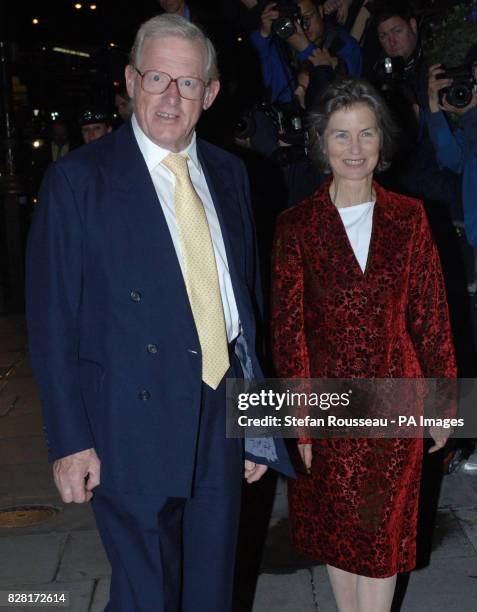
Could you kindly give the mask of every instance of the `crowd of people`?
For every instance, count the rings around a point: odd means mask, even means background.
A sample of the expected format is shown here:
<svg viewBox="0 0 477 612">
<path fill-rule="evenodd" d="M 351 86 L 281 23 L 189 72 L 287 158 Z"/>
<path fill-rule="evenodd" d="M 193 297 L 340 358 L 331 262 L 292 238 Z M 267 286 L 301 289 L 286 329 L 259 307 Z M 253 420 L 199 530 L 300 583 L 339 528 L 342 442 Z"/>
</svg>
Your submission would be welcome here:
<svg viewBox="0 0 477 612">
<path fill-rule="evenodd" d="M 476 368 L 477 304 L 469 289 L 476 271 L 465 274 L 462 258 L 477 246 L 477 44 L 470 48 L 457 72 L 427 61 L 418 12 L 406 2 L 339 0 L 240 0 L 233 25 L 228 14 L 209 16 L 181 0 L 159 0 L 162 12 L 139 27 L 115 104 L 123 124 L 115 130 L 109 109 L 90 104 L 77 119 L 85 145 L 72 151 L 64 123 L 54 123 L 47 169 L 32 222 L 27 259 L 27 313 L 32 361 L 39 387 L 55 481 L 64 502 L 92 502 L 98 526 L 113 571 L 108 611 L 148 611 L 153 600 L 160 612 L 230 611 L 242 475 L 249 484 L 260 479 L 269 466 L 289 477 L 290 536 L 297 549 L 326 564 L 339 612 L 390 612 L 398 573 L 415 568 L 420 481 L 424 455 L 444 449 L 450 430 L 431 427 L 431 445 L 418 438 L 297 439 L 298 462 L 292 467 L 283 440 L 271 438 L 225 438 L 226 378 L 261 378 L 264 372 L 283 378 L 452 378 L 472 375 Z M 250 65 L 227 65 L 233 46 L 224 34 L 234 28 L 247 28 Z M 465 237 L 458 240 L 453 223 L 462 208 Z"/>
</svg>

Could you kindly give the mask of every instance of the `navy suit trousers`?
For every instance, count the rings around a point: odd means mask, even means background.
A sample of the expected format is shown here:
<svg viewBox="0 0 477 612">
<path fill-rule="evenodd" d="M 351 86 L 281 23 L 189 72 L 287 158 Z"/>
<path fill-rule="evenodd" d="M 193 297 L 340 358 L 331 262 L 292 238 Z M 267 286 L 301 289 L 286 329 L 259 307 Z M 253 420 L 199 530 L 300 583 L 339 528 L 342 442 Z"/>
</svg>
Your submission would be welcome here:
<svg viewBox="0 0 477 612">
<path fill-rule="evenodd" d="M 225 438 L 225 378 L 215 392 L 204 384 L 193 491 L 190 498 L 176 498 L 140 496 L 106 490 L 101 485 L 95 489 L 92 503 L 101 537 L 112 568 L 110 600 L 105 612 L 227 612 L 231 609 L 235 554 L 240 507 L 241 478 L 243 470 L 243 440 Z M 239 363 L 235 360 L 226 376 L 238 376 Z"/>
</svg>

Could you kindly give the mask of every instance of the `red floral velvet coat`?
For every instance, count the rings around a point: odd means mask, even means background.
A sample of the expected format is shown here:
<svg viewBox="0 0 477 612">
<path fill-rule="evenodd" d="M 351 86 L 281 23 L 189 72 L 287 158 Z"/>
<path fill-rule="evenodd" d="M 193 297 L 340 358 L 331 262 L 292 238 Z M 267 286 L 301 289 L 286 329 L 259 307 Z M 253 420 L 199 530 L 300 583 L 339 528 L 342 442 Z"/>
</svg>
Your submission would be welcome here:
<svg viewBox="0 0 477 612">
<path fill-rule="evenodd" d="M 430 234 L 423 206 L 419 201 L 389 192 L 375 184 L 376 200 L 367 265 L 363 274 L 356 259 L 338 212 L 330 199 L 327 182 L 313 196 L 279 216 L 274 247 L 272 310 L 272 333 L 274 360 L 278 376 L 287 378 L 366 377 L 455 377 L 456 369 L 444 287 L 438 255 Z M 310 475 L 301 475 L 289 485 L 290 524 L 293 541 L 299 549 L 326 563 L 359 575 L 383 577 L 412 569 L 415 564 L 415 539 L 422 446 L 422 440 L 404 439 L 313 440 L 313 463 Z"/>
</svg>

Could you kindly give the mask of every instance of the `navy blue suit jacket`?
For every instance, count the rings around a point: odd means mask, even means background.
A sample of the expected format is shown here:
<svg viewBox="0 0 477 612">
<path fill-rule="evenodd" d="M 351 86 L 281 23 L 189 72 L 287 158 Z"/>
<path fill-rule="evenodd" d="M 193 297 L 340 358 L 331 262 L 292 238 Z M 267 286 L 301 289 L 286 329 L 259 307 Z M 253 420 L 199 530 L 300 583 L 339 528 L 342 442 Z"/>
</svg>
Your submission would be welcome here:
<svg viewBox="0 0 477 612">
<path fill-rule="evenodd" d="M 77 150 L 51 166 L 43 182 L 29 237 L 27 264 L 27 315 L 32 362 L 42 401 L 50 461 L 94 446 L 102 462 L 102 484 L 115 489 L 145 494 L 188 495 L 192 482 L 201 396 L 201 370 L 200 347 L 182 275 L 170 234 L 147 168 L 129 122 L 110 135 Z M 198 141 L 198 153 L 220 221 L 246 348 L 246 366 L 256 377 L 261 375 L 255 351 L 255 316 L 259 291 L 254 238 L 247 178 L 243 164 L 231 155 L 203 141 Z M 288 471 L 285 449 L 279 440 L 277 468 Z"/>
</svg>

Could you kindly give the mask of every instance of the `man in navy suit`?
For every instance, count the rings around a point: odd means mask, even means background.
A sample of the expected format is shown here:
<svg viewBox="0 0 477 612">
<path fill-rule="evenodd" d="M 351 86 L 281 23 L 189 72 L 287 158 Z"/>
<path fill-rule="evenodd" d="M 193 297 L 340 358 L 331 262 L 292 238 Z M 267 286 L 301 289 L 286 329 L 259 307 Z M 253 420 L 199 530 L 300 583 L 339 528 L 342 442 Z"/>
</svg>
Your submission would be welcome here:
<svg viewBox="0 0 477 612">
<path fill-rule="evenodd" d="M 245 440 L 245 469 L 243 441 L 225 438 L 225 377 L 261 376 L 255 349 L 255 315 L 259 301 L 256 258 L 247 180 L 243 165 L 233 156 L 196 138 L 195 127 L 203 110 L 210 107 L 219 91 L 215 51 L 198 27 L 175 15 L 164 15 L 151 19 L 139 28 L 126 72 L 127 88 L 135 109 L 132 118 L 117 131 L 70 154 L 50 167 L 43 183 L 29 238 L 27 276 L 27 313 L 32 361 L 42 400 L 50 460 L 54 461 L 54 478 L 64 503 L 92 501 L 100 533 L 112 567 L 109 612 L 226 612 L 230 609 L 242 472 L 249 484 L 259 479 L 270 465 L 286 472 L 289 464 L 282 445 L 269 439 Z M 199 204 L 208 232 L 223 331 L 224 373 L 216 383 L 205 383 L 204 365 L 211 356 L 197 318 L 196 296 L 190 294 L 190 269 L 203 262 L 185 259 L 191 245 L 178 214 L 184 180 L 188 185 L 188 198 Z M 186 166 L 187 180 L 178 177 L 169 166 L 179 153 Z"/>
</svg>

